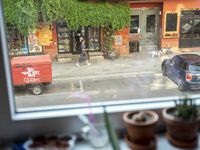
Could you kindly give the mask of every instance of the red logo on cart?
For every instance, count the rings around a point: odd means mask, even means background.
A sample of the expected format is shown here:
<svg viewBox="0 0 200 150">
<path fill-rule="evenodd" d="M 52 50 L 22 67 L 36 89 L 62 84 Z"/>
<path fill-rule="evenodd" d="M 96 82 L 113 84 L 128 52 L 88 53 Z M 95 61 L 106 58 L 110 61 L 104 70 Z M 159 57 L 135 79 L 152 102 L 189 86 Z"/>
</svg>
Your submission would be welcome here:
<svg viewBox="0 0 200 150">
<path fill-rule="evenodd" d="M 27 66 L 27 71 L 21 73 L 24 75 L 27 75 L 29 77 L 35 77 L 36 75 L 40 75 L 40 72 L 38 70 L 34 70 L 34 68 L 28 67 Z"/>
</svg>

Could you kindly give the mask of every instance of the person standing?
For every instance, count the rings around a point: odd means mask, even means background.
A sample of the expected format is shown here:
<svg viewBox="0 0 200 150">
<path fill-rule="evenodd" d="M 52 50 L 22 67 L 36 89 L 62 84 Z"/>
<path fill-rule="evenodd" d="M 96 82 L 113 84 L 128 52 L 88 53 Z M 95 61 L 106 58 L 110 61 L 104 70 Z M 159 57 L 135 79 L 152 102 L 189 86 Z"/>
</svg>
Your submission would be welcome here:
<svg viewBox="0 0 200 150">
<path fill-rule="evenodd" d="M 81 53 L 79 59 L 79 60 L 76 64 L 76 66 L 80 67 L 80 65 L 82 62 L 86 62 L 86 63 L 88 66 L 92 64 L 89 63 L 89 54 L 87 50 L 86 52 L 85 44 L 85 40 L 82 38 L 80 38 L 80 47 Z"/>
</svg>

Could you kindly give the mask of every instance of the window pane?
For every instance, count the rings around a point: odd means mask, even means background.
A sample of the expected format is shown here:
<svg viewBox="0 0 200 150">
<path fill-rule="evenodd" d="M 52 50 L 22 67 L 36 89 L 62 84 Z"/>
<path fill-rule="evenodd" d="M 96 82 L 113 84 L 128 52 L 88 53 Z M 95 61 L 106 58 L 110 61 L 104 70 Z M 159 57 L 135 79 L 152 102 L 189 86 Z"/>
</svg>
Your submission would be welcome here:
<svg viewBox="0 0 200 150">
<path fill-rule="evenodd" d="M 146 32 L 155 32 L 155 23 L 156 25 L 155 17 L 157 16 L 153 15 L 147 15 L 146 22 Z"/>
<path fill-rule="evenodd" d="M 200 38 L 200 17 L 199 19 L 195 19 L 194 22 L 194 38 Z"/>
<path fill-rule="evenodd" d="M 58 51 L 59 53 L 70 52 L 70 31 L 68 27 L 66 22 L 64 21 L 59 21 L 61 22 L 57 22 L 56 27 L 57 25 L 57 29 L 58 45 Z"/>
<path fill-rule="evenodd" d="M 105 21 L 106 25 L 92 26 L 83 21 L 75 20 L 48 22 L 42 22 L 45 24 L 51 24 L 44 30 L 40 30 L 44 36 L 48 38 L 49 34 L 49 30 L 51 30 L 52 41 L 48 44 L 43 45 L 41 41 L 35 44 L 41 46 L 42 50 L 41 54 L 20 57 L 14 54 L 10 58 L 12 69 L 13 86 L 15 90 L 15 105 L 18 112 L 41 110 L 47 109 L 72 108 L 86 107 L 92 103 L 92 105 L 105 105 L 118 102 L 123 103 L 123 100 L 132 101 L 158 97 L 177 96 L 177 93 L 182 94 L 178 89 L 177 85 L 168 78 L 162 76 L 162 69 L 163 58 L 169 58 L 169 62 L 174 53 L 170 54 L 168 52 L 156 51 L 155 46 L 146 44 L 142 41 L 146 33 L 153 33 L 157 30 L 156 26 L 158 13 L 157 9 L 143 9 L 141 8 L 137 15 L 130 15 L 130 32 L 131 34 L 127 33 L 127 26 L 116 32 L 114 26 L 110 26 L 110 20 Z M 181 33 L 187 35 L 194 34 L 194 30 L 190 31 L 195 22 L 195 34 L 199 34 L 198 30 L 199 18 L 192 22 L 186 18 L 181 26 Z M 23 34 L 19 34 L 14 32 L 11 36 L 17 42 L 21 40 L 22 44 L 17 46 L 21 49 L 24 48 L 25 39 Z M 28 42 L 29 48 L 34 49 L 34 35 L 30 35 Z M 77 28 L 69 28 L 76 22 L 77 22 Z M 91 20 L 93 25 L 96 22 L 90 17 L 85 19 Z M 40 33 L 36 32 L 36 36 L 40 37 Z M 141 26 L 141 36 L 138 32 Z M 106 50 L 105 56 L 101 53 Z M 66 19 L 66 15 L 60 17 Z M 83 44 L 81 39 L 85 39 Z M 162 57 L 165 53 L 167 57 Z M 8 45 L 12 46 L 10 41 Z M 67 4 L 65 9 L 68 9 Z M 83 12 L 82 17 L 85 17 Z M 180 62 L 179 66 L 183 65 Z M 114 44 L 118 42 L 120 44 Z M 156 59 L 151 57 L 157 57 Z M 88 15 L 93 15 L 93 13 Z M 149 36 L 148 38 L 153 38 Z"/>
<path fill-rule="evenodd" d="M 184 39 L 188 38 L 191 38 L 192 37 L 191 32 L 192 34 L 192 20 L 188 20 L 184 19 L 186 20 L 182 20 L 181 29 L 182 38 L 186 38 Z"/>
<path fill-rule="evenodd" d="M 167 13 L 166 20 L 166 31 L 169 31 L 167 32 L 172 31 L 176 31 L 177 29 L 177 22 L 178 14 L 176 13 Z"/>
<path fill-rule="evenodd" d="M 139 23 L 139 15 L 132 15 L 131 18 L 130 29 L 130 33 L 138 33 Z"/>
<path fill-rule="evenodd" d="M 99 30 L 100 32 L 99 28 L 95 27 L 97 28 L 93 27 L 89 27 L 88 30 L 89 35 L 88 33 L 89 47 L 89 51 L 95 51 L 100 50 L 100 34 Z"/>
</svg>

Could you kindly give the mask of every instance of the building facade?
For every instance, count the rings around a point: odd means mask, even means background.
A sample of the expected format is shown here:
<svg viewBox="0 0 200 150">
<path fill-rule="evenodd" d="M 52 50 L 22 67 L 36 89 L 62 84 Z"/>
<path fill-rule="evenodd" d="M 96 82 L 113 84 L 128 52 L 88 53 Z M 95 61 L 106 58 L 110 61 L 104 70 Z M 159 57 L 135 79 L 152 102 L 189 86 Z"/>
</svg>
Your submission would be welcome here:
<svg viewBox="0 0 200 150">
<path fill-rule="evenodd" d="M 145 49 L 147 47 L 152 46 L 158 49 L 165 48 L 171 48 L 175 51 L 180 51 L 189 50 L 200 51 L 200 1 L 198 0 L 188 1 L 190 0 L 173 0 L 175 1 L 167 0 L 140 0 L 136 1 L 130 1 L 130 14 L 131 20 L 129 29 L 126 28 L 115 34 L 119 37 L 120 35 L 122 38 L 122 45 L 114 46 L 121 50 L 121 55 L 126 55 L 134 52 L 138 52 Z"/>
<path fill-rule="evenodd" d="M 150 0 L 134 0 L 128 1 L 130 8 L 130 27 L 127 27 L 119 31 L 114 34 L 112 46 L 121 56 L 128 55 L 136 52 L 145 51 L 146 47 L 152 47 L 155 49 L 167 48 L 171 48 L 176 51 L 193 50 L 200 50 L 200 1 L 198 0 Z M 91 55 L 97 55 L 101 56 L 102 55 L 101 51 L 105 49 L 105 44 L 108 40 L 106 36 L 106 33 L 103 28 L 93 27 L 82 27 L 75 31 L 70 30 L 67 25 L 67 22 L 62 21 L 58 21 L 50 24 L 39 25 L 36 32 L 33 34 L 37 36 L 28 36 L 28 48 L 30 52 L 39 51 L 46 54 L 50 54 L 52 58 L 61 58 L 66 57 L 70 58 L 75 55 L 80 53 L 79 44 L 80 44 L 79 39 L 81 37 L 85 39 L 85 46 L 89 51 Z M 25 46 L 24 50 L 28 49 Z"/>
</svg>

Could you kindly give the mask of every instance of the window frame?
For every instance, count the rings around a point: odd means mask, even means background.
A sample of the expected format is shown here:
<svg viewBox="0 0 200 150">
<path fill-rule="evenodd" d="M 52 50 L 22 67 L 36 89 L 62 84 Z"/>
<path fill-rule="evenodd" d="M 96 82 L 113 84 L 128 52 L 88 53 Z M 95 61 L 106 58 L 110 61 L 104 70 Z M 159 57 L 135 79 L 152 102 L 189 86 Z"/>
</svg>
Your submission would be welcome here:
<svg viewBox="0 0 200 150">
<path fill-rule="evenodd" d="M 8 107 L 6 106 L 4 107 L 10 109 L 11 119 L 15 121 L 20 120 L 29 120 L 47 118 L 54 118 L 68 116 L 74 116 L 78 115 L 77 112 L 81 112 L 83 114 L 88 114 L 92 111 L 94 114 L 101 113 L 103 112 L 103 108 L 106 107 L 106 108 L 109 113 L 120 112 L 137 110 L 152 109 L 160 109 L 168 107 L 173 107 L 174 105 L 174 100 L 179 98 L 179 96 L 154 98 L 140 99 L 122 100 L 118 101 L 106 102 L 92 103 L 90 107 L 91 107 L 91 111 L 90 109 L 87 104 L 82 104 L 78 107 L 74 108 L 65 107 L 59 109 L 57 108 L 50 110 L 35 110 L 24 112 L 16 112 L 16 110 L 14 98 L 14 92 L 12 84 L 11 71 L 10 67 L 8 51 L 6 33 L 3 16 L 2 6 L 0 1 L 0 37 L 1 35 L 0 45 L 1 49 L 0 54 L 0 59 L 2 66 L 0 72 L 0 77 L 1 75 L 3 81 L 5 81 L 6 85 L 1 85 L 1 87 L 5 90 L 0 90 L 0 94 L 2 95 L 6 94 L 7 98 L 1 100 L 6 103 L 7 106 L 8 103 Z M 197 104 L 200 104 L 200 95 L 192 95 L 191 98 L 198 99 Z"/>
<path fill-rule="evenodd" d="M 165 11 L 164 18 L 164 33 L 163 38 L 175 38 L 179 36 L 178 34 L 180 23 L 179 19 L 180 21 L 180 13 L 175 11 L 167 11 L 166 13 Z M 166 31 L 167 21 L 167 15 L 170 14 L 177 14 L 176 30 L 172 31 Z"/>
</svg>

